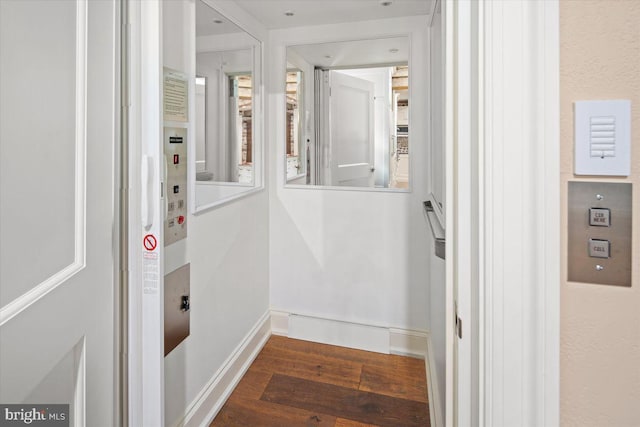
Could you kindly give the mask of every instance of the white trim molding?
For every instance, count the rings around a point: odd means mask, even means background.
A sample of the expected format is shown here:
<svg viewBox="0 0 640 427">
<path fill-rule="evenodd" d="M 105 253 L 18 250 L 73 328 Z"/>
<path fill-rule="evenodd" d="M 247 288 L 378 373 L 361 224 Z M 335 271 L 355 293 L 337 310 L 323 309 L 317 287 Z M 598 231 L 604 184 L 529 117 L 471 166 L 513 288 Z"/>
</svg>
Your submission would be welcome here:
<svg viewBox="0 0 640 427">
<path fill-rule="evenodd" d="M 481 1 L 480 6 L 479 32 L 483 40 L 480 58 L 482 76 L 478 116 L 480 125 L 479 180 L 482 184 L 479 211 L 483 233 L 480 238 L 480 336 L 480 425 L 496 427 L 516 425 L 555 426 L 559 424 L 560 185 L 559 162 L 559 47 L 558 0 L 541 1 Z"/>
<path fill-rule="evenodd" d="M 354 322 L 289 312 L 278 310 L 271 310 L 271 326 L 273 334 L 291 338 L 387 354 L 393 354 L 425 359 L 427 352 L 427 339 L 428 335 L 426 331 L 395 328 Z"/>
<path fill-rule="evenodd" d="M 268 310 L 258 321 L 244 339 L 234 350 L 221 367 L 210 379 L 188 408 L 184 418 L 176 425 L 181 426 L 205 426 L 211 423 L 262 349 L 271 335 L 271 317 Z"/>
<path fill-rule="evenodd" d="M 493 427 L 523 425 L 552 427 L 559 424 L 560 177 L 559 170 L 559 47 L 558 0 L 537 1 L 462 0 L 446 3 L 446 112 L 447 200 L 451 202 L 447 210 L 447 288 L 447 363 L 446 426 L 475 425 Z M 455 306 L 462 321 L 462 339 L 456 337 L 454 323 Z"/>
<path fill-rule="evenodd" d="M 426 333 L 426 343 L 425 364 L 427 376 L 427 385 L 429 408 L 431 427 L 443 427 L 444 418 L 443 420 L 442 405 L 440 399 L 439 386 L 435 363 L 435 358 L 433 352 L 433 346 L 430 333 Z"/>
</svg>

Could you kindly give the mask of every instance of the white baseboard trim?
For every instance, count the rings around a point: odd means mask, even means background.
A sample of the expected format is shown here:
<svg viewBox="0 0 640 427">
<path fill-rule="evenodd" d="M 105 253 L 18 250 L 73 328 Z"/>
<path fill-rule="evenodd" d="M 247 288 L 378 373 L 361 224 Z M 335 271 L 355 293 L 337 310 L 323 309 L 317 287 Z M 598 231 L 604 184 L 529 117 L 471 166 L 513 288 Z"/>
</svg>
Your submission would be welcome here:
<svg viewBox="0 0 640 427">
<path fill-rule="evenodd" d="M 426 358 L 427 350 L 428 349 L 427 340 L 428 335 L 426 332 L 393 328 L 389 328 L 389 353 L 394 354 L 408 356 L 418 358 Z"/>
<path fill-rule="evenodd" d="M 217 372 L 212 377 L 187 409 L 185 417 L 178 425 L 187 427 L 208 426 L 215 417 L 252 363 L 264 346 L 271 335 L 271 314 L 268 310 L 254 326 Z"/>
<path fill-rule="evenodd" d="M 426 340 L 427 345 L 426 350 L 425 364 L 426 364 L 428 396 L 431 427 L 443 427 L 444 423 L 439 391 L 438 382 L 435 365 L 431 339 L 431 335 L 427 333 Z"/>
<path fill-rule="evenodd" d="M 289 326 L 289 313 L 275 310 L 271 310 L 271 330 L 273 335 L 288 336 Z"/>
<path fill-rule="evenodd" d="M 426 331 L 420 331 L 385 327 L 306 315 L 297 313 L 290 313 L 279 310 L 271 310 L 271 322 L 273 334 L 298 339 L 388 354 L 395 354 L 421 358 L 425 358 L 427 350 L 427 335 Z"/>
</svg>

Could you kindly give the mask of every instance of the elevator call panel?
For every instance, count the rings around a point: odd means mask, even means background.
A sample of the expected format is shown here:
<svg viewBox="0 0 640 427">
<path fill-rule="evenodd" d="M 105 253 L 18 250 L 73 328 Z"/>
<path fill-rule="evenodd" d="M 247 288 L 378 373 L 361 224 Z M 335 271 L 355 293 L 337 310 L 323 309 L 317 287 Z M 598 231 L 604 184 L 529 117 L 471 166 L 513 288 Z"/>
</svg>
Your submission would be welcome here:
<svg viewBox="0 0 640 427">
<path fill-rule="evenodd" d="M 622 286 L 631 286 L 632 264 L 632 183 L 579 182 L 569 182 L 568 203 L 568 281 L 576 282 Z"/>
<path fill-rule="evenodd" d="M 165 210 L 164 235 L 165 247 L 187 237 L 187 129 L 183 128 L 164 127 L 164 134 L 165 183 Z"/>
</svg>

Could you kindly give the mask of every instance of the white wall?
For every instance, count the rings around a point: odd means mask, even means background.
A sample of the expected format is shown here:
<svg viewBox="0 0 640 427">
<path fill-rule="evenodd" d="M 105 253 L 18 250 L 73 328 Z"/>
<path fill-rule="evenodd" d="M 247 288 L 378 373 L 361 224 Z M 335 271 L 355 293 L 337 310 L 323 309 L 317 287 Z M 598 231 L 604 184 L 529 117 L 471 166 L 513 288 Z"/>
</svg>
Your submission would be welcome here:
<svg viewBox="0 0 640 427">
<path fill-rule="evenodd" d="M 189 239 L 167 246 L 165 254 L 165 271 L 169 272 L 186 262 L 191 262 L 191 335 L 165 358 L 165 424 L 174 425 L 180 421 L 208 382 L 268 309 L 268 248 L 269 229 L 268 192 L 262 191 L 189 218 Z M 167 42 L 164 46 L 164 65 L 194 75 L 195 57 L 189 55 L 188 46 L 195 43 L 195 37 L 189 41 L 191 20 L 186 17 L 195 7 L 192 0 L 163 2 L 164 32 Z M 218 2 L 209 2 L 223 5 L 221 9 L 259 36 L 264 38 L 264 29 L 239 8 Z"/>
<path fill-rule="evenodd" d="M 268 134 L 271 149 L 270 202 L 270 295 L 272 308 L 284 311 L 387 327 L 422 330 L 428 329 L 429 311 L 429 256 L 431 249 L 422 212 L 422 203 L 428 192 L 428 170 L 423 167 L 413 167 L 410 193 L 332 190 L 317 188 L 284 188 L 284 171 L 285 112 L 284 87 L 286 62 L 285 49 L 287 43 L 313 43 L 410 34 L 411 40 L 410 68 L 412 76 L 427 76 L 427 50 L 426 17 L 411 17 L 349 24 L 329 25 L 270 31 L 268 56 L 270 60 L 267 84 L 269 120 L 272 125 Z M 427 113 L 427 78 L 411 79 L 411 118 L 412 164 L 427 165 L 428 142 Z"/>
</svg>

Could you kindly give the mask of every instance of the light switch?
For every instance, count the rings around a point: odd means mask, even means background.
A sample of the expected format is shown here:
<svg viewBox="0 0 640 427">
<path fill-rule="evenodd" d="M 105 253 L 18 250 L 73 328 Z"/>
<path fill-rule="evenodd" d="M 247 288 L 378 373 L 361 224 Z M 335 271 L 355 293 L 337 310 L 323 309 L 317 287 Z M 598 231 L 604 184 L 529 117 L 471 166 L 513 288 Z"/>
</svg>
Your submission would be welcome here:
<svg viewBox="0 0 640 427">
<path fill-rule="evenodd" d="M 576 101 L 574 105 L 575 121 L 575 175 L 583 175 L 629 176 L 630 172 L 630 140 L 631 102 L 627 100 L 608 100 L 606 101 Z"/>
</svg>

